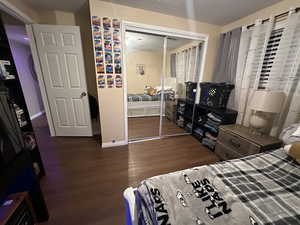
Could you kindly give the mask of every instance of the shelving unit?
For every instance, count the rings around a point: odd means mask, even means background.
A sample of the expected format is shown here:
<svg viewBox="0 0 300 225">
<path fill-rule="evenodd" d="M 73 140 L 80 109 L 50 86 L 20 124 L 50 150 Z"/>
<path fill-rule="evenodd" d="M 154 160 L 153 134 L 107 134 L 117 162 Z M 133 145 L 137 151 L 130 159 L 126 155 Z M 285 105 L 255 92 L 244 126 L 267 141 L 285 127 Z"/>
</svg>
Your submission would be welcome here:
<svg viewBox="0 0 300 225">
<path fill-rule="evenodd" d="M 29 132 L 35 139 L 33 128 L 31 122 L 29 113 L 26 104 L 21 85 L 13 58 L 8 40 L 6 36 L 6 32 L 0 19 L 0 60 L 5 60 L 10 61 L 11 65 L 6 67 L 8 72 L 14 75 L 16 79 L 9 79 L 5 80 L 0 78 L 0 83 L 5 86 L 8 90 L 10 98 L 11 104 L 16 104 L 22 109 L 24 113 L 24 117 L 26 121 L 26 125 L 20 126 L 21 130 L 24 134 Z M 33 167 L 38 169 L 35 170 L 39 172 L 38 177 L 42 178 L 45 174 L 45 171 L 38 146 L 33 149 L 29 150 L 31 157 L 32 162 L 35 166 Z"/>
<path fill-rule="evenodd" d="M 176 119 L 177 125 L 185 129 L 186 131 L 191 133 L 198 141 L 205 145 L 212 150 L 214 150 L 214 144 L 207 145 L 206 135 L 209 133 L 212 137 L 216 139 L 219 133 L 218 129 L 220 125 L 235 124 L 237 116 L 237 112 L 233 110 L 229 109 L 217 109 L 208 107 L 203 105 L 195 104 L 192 101 L 184 99 L 178 99 L 177 102 Z M 210 121 L 209 114 L 216 116 L 215 117 L 220 119 L 220 123 L 215 123 L 215 130 L 206 124 L 209 119 Z M 197 131 L 202 131 L 202 134 Z M 190 123 L 192 125 L 190 128 Z"/>
</svg>

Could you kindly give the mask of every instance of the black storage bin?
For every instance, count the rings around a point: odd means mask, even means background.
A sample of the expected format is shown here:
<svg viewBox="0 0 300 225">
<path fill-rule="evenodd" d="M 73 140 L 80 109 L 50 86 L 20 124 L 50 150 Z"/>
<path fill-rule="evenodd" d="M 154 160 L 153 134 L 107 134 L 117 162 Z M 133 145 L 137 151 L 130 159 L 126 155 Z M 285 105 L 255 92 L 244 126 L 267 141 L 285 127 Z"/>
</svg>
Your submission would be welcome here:
<svg viewBox="0 0 300 225">
<path fill-rule="evenodd" d="M 196 94 L 197 84 L 196 82 L 185 82 L 186 86 L 186 99 L 193 102 L 195 101 Z"/>
<path fill-rule="evenodd" d="M 201 92 L 200 99 L 200 104 L 214 108 L 226 108 L 229 98 L 231 92 L 234 87 L 235 86 L 231 84 L 221 83 L 201 82 L 203 83 L 200 83 Z"/>
</svg>

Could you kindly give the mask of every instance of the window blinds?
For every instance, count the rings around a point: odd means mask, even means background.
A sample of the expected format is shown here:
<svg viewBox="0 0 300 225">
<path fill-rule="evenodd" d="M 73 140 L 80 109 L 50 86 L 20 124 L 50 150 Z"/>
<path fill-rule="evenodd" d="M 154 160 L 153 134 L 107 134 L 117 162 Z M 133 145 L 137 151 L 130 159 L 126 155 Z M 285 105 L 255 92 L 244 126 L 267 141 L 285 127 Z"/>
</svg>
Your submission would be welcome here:
<svg viewBox="0 0 300 225">
<path fill-rule="evenodd" d="M 274 61 L 278 48 L 283 32 L 284 28 L 280 28 L 272 31 L 268 42 L 267 45 L 266 51 L 264 56 L 263 63 L 259 80 L 258 89 L 266 89 L 268 82 L 271 69 L 274 63 Z"/>
</svg>

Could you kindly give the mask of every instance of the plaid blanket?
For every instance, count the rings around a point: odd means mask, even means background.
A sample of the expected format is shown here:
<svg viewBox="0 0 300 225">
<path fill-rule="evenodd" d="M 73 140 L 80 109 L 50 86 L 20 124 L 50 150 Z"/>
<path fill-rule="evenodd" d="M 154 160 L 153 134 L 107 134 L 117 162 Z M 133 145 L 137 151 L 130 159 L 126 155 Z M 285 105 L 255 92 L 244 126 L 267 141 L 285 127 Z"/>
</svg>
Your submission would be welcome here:
<svg viewBox="0 0 300 225">
<path fill-rule="evenodd" d="M 255 224 L 274 225 L 281 225 L 286 224 L 293 225 L 300 224 L 300 165 L 296 162 L 281 149 L 264 154 L 255 155 L 210 166 L 209 166 L 223 182 L 235 194 L 254 217 Z"/>
<path fill-rule="evenodd" d="M 160 101 L 161 99 L 161 94 L 152 95 L 142 94 L 128 94 L 128 102 L 132 102 L 149 101 Z M 172 100 L 174 97 L 174 93 L 173 91 L 171 92 L 165 92 L 164 94 L 164 98 L 167 102 L 167 100 Z"/>
<path fill-rule="evenodd" d="M 198 167 L 150 178 L 142 182 L 136 191 L 137 211 L 139 224 L 172 225 L 170 224 L 187 225 L 193 224 L 198 225 L 244 225 L 296 225 L 300 224 L 300 165 L 285 153 L 281 148 L 270 152 L 255 155 L 239 159 L 228 161 L 206 166 Z"/>
</svg>

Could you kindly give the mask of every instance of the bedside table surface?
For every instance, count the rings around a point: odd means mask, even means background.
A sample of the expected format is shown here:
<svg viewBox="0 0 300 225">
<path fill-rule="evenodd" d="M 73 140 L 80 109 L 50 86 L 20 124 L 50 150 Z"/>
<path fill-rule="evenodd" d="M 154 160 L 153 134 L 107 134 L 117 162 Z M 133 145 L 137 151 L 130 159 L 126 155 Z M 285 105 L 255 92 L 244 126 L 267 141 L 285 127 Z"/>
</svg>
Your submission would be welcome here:
<svg viewBox="0 0 300 225">
<path fill-rule="evenodd" d="M 220 126 L 220 129 L 224 131 L 230 132 L 241 137 L 246 139 L 258 145 L 262 146 L 266 146 L 270 145 L 279 144 L 283 142 L 280 139 L 266 135 L 260 135 L 252 133 L 251 133 L 249 128 L 237 124 L 233 124 L 231 125 L 224 125 Z"/>
</svg>

